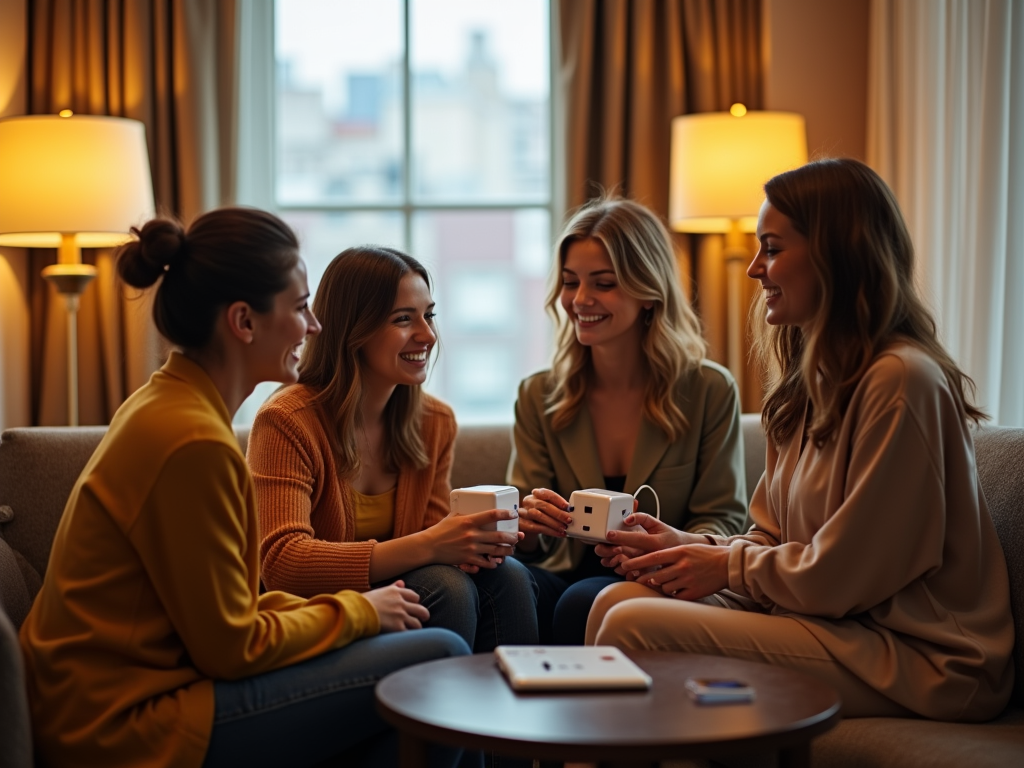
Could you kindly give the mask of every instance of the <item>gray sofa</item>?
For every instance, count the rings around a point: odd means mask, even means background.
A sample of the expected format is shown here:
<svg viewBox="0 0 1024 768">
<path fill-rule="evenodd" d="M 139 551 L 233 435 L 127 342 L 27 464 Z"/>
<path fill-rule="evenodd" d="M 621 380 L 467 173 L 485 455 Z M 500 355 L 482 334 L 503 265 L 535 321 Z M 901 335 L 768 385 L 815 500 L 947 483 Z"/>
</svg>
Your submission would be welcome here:
<svg viewBox="0 0 1024 768">
<path fill-rule="evenodd" d="M 987 724 L 952 724 L 920 720 L 872 719 L 847 720 L 813 743 L 813 765 L 843 768 L 870 766 L 900 767 L 967 766 L 1024 766 L 1024 429 L 984 428 L 976 436 L 979 473 L 1009 567 L 1017 642 L 1013 653 L 1019 674 L 1013 701 L 1001 717 Z M 103 434 L 103 427 L 12 429 L 0 434 L 0 767 L 19 768 L 32 765 L 31 741 L 16 630 L 31 604 L 48 561 L 51 541 L 70 489 Z M 510 452 L 509 429 L 502 427 L 471 427 L 460 431 L 453 470 L 453 487 L 503 482 Z M 743 416 L 748 488 L 752 490 L 763 470 L 764 438 L 757 415 Z M 244 448 L 248 432 L 241 430 L 238 437 Z"/>
</svg>

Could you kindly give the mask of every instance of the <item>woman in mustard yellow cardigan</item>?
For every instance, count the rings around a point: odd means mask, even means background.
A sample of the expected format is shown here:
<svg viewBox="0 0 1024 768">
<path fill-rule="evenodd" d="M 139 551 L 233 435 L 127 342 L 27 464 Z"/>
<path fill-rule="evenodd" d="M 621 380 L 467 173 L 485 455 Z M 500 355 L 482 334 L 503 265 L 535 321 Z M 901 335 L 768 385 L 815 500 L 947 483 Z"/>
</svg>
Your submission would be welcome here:
<svg viewBox="0 0 1024 768">
<path fill-rule="evenodd" d="M 45 582 L 21 631 L 37 752 L 44 764 L 124 766 L 309 765 L 343 753 L 370 766 L 395 760 L 385 724 L 373 713 L 373 685 L 382 675 L 411 663 L 470 652 L 457 635 L 441 630 L 410 631 L 428 619 L 428 612 L 402 583 L 361 594 L 349 590 L 305 599 L 274 591 L 259 596 L 258 524 L 253 483 L 231 426 L 232 414 L 259 381 L 295 381 L 300 348 L 321 329 L 309 306 L 306 273 L 293 232 L 278 218 L 258 210 L 222 209 L 200 216 L 186 232 L 174 221 L 157 219 L 145 225 L 119 254 L 118 271 L 127 284 L 143 288 L 159 281 L 153 315 L 161 333 L 180 348 L 116 413 L 107 433 L 73 489 L 57 533 Z"/>
</svg>

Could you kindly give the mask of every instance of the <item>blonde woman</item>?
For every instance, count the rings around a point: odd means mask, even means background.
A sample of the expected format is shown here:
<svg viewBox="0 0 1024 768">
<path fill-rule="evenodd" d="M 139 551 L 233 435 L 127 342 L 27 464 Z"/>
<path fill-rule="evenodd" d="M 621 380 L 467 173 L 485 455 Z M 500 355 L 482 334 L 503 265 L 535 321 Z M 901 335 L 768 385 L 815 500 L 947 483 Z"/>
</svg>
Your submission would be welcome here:
<svg viewBox="0 0 1024 768">
<path fill-rule="evenodd" d="M 978 480 L 971 427 L 984 416 L 969 398 L 974 385 L 939 343 L 934 320 L 915 290 L 913 245 L 893 193 L 873 170 L 852 159 L 821 160 L 777 176 L 767 182 L 758 225 L 760 248 L 747 273 L 763 287 L 763 300 L 755 305 L 760 357 L 775 375 L 762 416 L 767 440 L 766 471 L 750 502 L 753 525 L 746 535 L 708 540 L 665 530 L 640 514 L 645 536 L 620 531 L 615 538 L 642 548 L 649 539 L 671 544 L 620 565 L 636 582 L 613 585 L 597 599 L 587 628 L 588 640 L 622 646 L 729 656 L 782 665 L 824 679 L 840 692 L 846 717 L 920 716 L 944 720 L 983 721 L 1001 712 L 1012 692 L 1014 630 L 1006 565 Z"/>
<path fill-rule="evenodd" d="M 683 296 L 670 236 L 656 215 L 638 203 L 623 199 L 598 199 L 578 210 L 567 223 L 557 244 L 552 289 L 546 305 L 559 324 L 553 368 L 522 381 L 517 402 L 510 480 L 522 493 L 520 531 L 525 534 L 516 555 L 528 563 L 540 589 L 538 609 L 542 640 L 569 644 L 582 643 L 589 608 L 600 589 L 623 578 L 617 563 L 631 553 L 620 547 L 592 546 L 566 539 L 568 497 L 574 490 L 595 487 L 632 493 L 646 483 L 658 492 L 663 522 L 688 532 L 713 535 L 738 534 L 747 512 L 737 387 L 728 370 L 705 359 L 699 321 Z M 653 511 L 653 499 L 640 497 L 640 503 Z"/>
</svg>

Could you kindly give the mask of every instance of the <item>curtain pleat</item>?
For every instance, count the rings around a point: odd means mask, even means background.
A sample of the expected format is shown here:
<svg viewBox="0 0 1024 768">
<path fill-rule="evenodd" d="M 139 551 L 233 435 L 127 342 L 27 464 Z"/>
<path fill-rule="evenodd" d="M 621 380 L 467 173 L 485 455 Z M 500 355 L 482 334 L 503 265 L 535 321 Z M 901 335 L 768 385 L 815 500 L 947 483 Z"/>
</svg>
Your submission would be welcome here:
<svg viewBox="0 0 1024 768">
<path fill-rule="evenodd" d="M 564 0 L 558 5 L 561 60 L 558 80 L 564 102 L 565 202 L 570 211 L 602 191 L 615 192 L 643 203 L 665 218 L 668 210 L 669 164 L 672 118 L 689 113 L 727 110 L 736 101 L 756 110 L 763 107 L 763 64 L 761 46 L 761 0 Z M 696 285 L 695 303 L 705 325 L 710 357 L 723 363 L 727 358 L 725 284 L 721 237 L 674 235 L 686 290 Z M 741 395 L 745 410 L 760 410 L 760 376 L 748 370 Z M 750 284 L 747 299 L 755 292 Z"/>
<path fill-rule="evenodd" d="M 234 200 L 234 153 L 232 140 L 237 122 L 234 54 L 236 47 L 235 0 L 29 0 L 29 114 L 50 114 L 67 107 L 80 114 L 121 116 L 142 121 L 146 128 L 157 213 L 175 215 L 187 222 L 203 211 Z M 149 299 L 123 287 L 116 280 L 111 250 L 83 250 L 83 261 L 96 265 L 99 275 L 82 295 L 78 321 L 80 423 L 106 424 L 125 398 L 145 382 L 166 351 L 151 321 Z M 34 424 L 66 424 L 67 334 L 64 301 L 39 275 L 41 268 L 57 260 L 54 251 L 37 250 L 32 257 L 31 326 L 32 415 Z"/>
<path fill-rule="evenodd" d="M 1024 319 L 1024 260 L 1019 253 L 1024 231 L 1024 158 L 1020 137 L 1024 135 L 1024 3 L 1017 0 L 874 0 L 871 8 L 867 160 L 892 187 L 904 211 L 916 249 L 919 282 L 935 312 L 941 338 L 947 349 L 977 384 L 978 402 L 999 424 L 1024 427 L 1024 347 L 1020 342 Z"/>
</svg>

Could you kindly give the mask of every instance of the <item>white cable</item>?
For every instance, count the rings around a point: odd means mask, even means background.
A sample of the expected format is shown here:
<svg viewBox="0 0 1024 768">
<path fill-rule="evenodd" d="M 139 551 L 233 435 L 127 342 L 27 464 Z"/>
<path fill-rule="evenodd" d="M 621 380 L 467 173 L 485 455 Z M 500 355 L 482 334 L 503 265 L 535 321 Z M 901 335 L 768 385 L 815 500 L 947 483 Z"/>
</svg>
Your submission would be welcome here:
<svg viewBox="0 0 1024 768">
<path fill-rule="evenodd" d="M 656 492 L 651 486 L 645 484 L 639 487 L 633 495 L 633 498 L 636 499 L 638 495 L 642 490 L 647 489 L 654 495 L 656 503 L 656 519 L 660 520 L 660 501 Z"/>
</svg>

